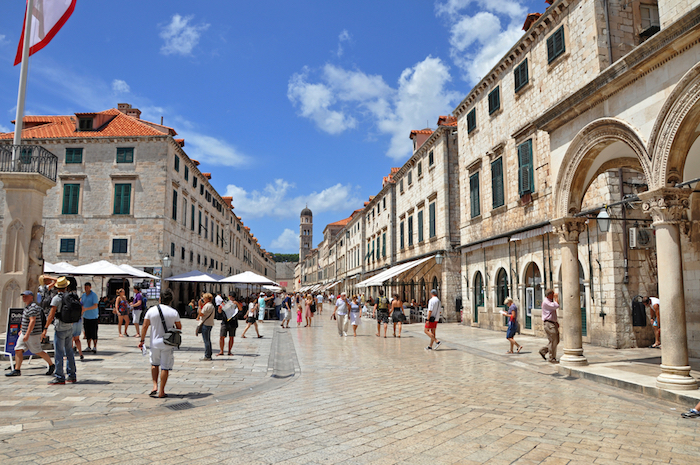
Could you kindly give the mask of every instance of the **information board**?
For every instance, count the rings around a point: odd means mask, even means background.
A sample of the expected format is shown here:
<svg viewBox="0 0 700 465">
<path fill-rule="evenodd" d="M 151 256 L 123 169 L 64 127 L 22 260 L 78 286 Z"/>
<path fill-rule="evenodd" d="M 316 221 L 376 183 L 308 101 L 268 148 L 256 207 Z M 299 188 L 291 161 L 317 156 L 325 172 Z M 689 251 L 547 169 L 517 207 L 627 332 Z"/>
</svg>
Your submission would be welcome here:
<svg viewBox="0 0 700 465">
<path fill-rule="evenodd" d="M 10 308 L 8 311 L 7 330 L 4 351 L 6 354 L 14 356 L 15 347 L 21 330 L 21 322 L 24 309 L 22 308 Z M 29 350 L 25 350 L 23 355 L 28 356 L 33 355 Z M 37 324 L 41 324 L 40 320 Z"/>
</svg>

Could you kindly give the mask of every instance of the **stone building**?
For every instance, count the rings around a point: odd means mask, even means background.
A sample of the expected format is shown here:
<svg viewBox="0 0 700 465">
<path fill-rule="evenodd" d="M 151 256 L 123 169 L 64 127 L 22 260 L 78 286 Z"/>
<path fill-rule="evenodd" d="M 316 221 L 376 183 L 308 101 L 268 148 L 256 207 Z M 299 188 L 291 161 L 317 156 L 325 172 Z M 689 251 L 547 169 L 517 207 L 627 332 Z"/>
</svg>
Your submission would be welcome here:
<svg viewBox="0 0 700 465">
<path fill-rule="evenodd" d="M 234 213 L 230 197 L 222 198 L 210 183 L 211 173 L 201 172 L 199 162 L 190 158 L 184 150 L 185 143 L 173 128 L 142 120 L 139 110 L 127 104 L 119 104 L 117 109 L 63 116 L 28 116 L 24 118 L 23 142 L 44 147 L 59 157 L 57 186 L 48 191 L 44 204 L 44 226 L 43 258 L 50 262 L 67 262 L 75 266 L 103 259 L 119 264 L 125 263 L 150 272 L 159 272 L 166 255 L 172 259 L 171 267 L 163 271 L 165 277 L 196 269 L 223 275 L 249 270 L 274 278 L 274 263 Z M 177 303 L 183 305 L 195 293 L 196 285 L 172 283 Z M 0 134 L 0 142 L 12 143 L 13 133 Z M 108 284 L 112 293 L 123 283 L 115 281 Z"/>
</svg>

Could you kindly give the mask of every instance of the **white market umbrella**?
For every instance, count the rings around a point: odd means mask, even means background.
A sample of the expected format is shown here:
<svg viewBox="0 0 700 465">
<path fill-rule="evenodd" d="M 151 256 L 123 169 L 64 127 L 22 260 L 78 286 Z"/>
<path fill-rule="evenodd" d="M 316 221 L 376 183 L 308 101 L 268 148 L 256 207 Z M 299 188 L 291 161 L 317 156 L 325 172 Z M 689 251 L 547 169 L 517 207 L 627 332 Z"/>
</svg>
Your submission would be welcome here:
<svg viewBox="0 0 700 465">
<path fill-rule="evenodd" d="M 272 292 L 281 292 L 283 288 L 276 286 L 263 285 L 262 288 Z"/>
<path fill-rule="evenodd" d="M 279 284 L 267 278 L 250 271 L 246 271 L 220 280 L 220 283 L 231 284 L 242 284 L 261 285 L 279 286 Z"/>
<path fill-rule="evenodd" d="M 220 283 L 223 278 L 223 276 L 211 273 L 208 273 L 196 270 L 192 270 L 192 271 L 169 277 L 164 279 L 165 281 L 180 282 L 210 283 Z"/>
<path fill-rule="evenodd" d="M 132 273 L 135 277 L 139 278 L 148 279 L 153 279 L 157 280 L 161 278 L 154 275 L 144 272 L 146 271 L 139 270 L 130 265 L 126 264 L 123 264 L 118 267 L 127 272 Z"/>
<path fill-rule="evenodd" d="M 52 274 L 70 274 L 76 267 L 66 262 L 61 262 L 53 264 L 49 262 L 45 261 L 44 264 L 44 272 Z"/>
<path fill-rule="evenodd" d="M 76 267 L 71 271 L 66 273 L 76 276 L 106 276 L 127 278 L 140 277 L 132 273 L 127 271 L 114 264 L 104 260 L 101 260 L 96 262 L 83 265 Z"/>
</svg>

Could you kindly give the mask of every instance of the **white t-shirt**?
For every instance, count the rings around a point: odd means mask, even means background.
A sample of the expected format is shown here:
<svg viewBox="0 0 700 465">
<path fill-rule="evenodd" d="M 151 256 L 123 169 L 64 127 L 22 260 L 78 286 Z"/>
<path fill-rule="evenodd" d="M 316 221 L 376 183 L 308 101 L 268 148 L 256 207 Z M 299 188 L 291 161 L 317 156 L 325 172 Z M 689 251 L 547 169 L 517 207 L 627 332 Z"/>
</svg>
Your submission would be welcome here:
<svg viewBox="0 0 700 465">
<path fill-rule="evenodd" d="M 317 297 L 317 302 L 319 303 L 323 303 L 323 295 L 319 294 Z"/>
<path fill-rule="evenodd" d="M 434 321 L 439 321 L 441 311 L 440 306 L 440 300 L 436 297 L 438 296 L 432 296 L 428 303 L 428 311 L 431 312 L 429 316 L 434 317 Z"/>
<path fill-rule="evenodd" d="M 280 296 L 279 294 L 275 296 L 274 301 L 274 305 L 277 306 L 281 306 L 282 304 L 283 299 L 281 295 Z"/>
<path fill-rule="evenodd" d="M 659 305 L 659 310 L 660 308 L 660 301 L 658 298 L 654 297 L 650 297 L 650 298 L 652 309 L 654 305 Z"/>
<path fill-rule="evenodd" d="M 336 302 L 337 314 L 342 315 L 346 315 L 347 313 L 347 306 L 346 302 L 342 299 L 338 298 Z"/>
<path fill-rule="evenodd" d="M 164 344 L 163 340 L 164 334 L 166 331 L 162 323 L 157 305 L 148 309 L 147 313 L 144 317 L 144 321 L 149 320 L 151 329 L 150 336 L 150 348 L 163 349 L 173 347 Z M 175 327 L 175 323 L 181 321 L 177 310 L 167 305 L 161 304 L 160 305 L 168 329 L 171 329 Z"/>
</svg>

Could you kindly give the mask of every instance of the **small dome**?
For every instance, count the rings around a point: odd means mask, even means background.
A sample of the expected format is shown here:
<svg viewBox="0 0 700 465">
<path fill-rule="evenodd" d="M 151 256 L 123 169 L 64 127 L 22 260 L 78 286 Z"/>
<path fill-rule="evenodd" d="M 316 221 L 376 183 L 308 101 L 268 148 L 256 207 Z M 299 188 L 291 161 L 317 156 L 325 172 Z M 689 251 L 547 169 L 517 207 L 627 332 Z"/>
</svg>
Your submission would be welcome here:
<svg viewBox="0 0 700 465">
<path fill-rule="evenodd" d="M 313 216 L 312 213 L 312 211 L 306 207 L 301 212 L 301 216 Z"/>
</svg>

